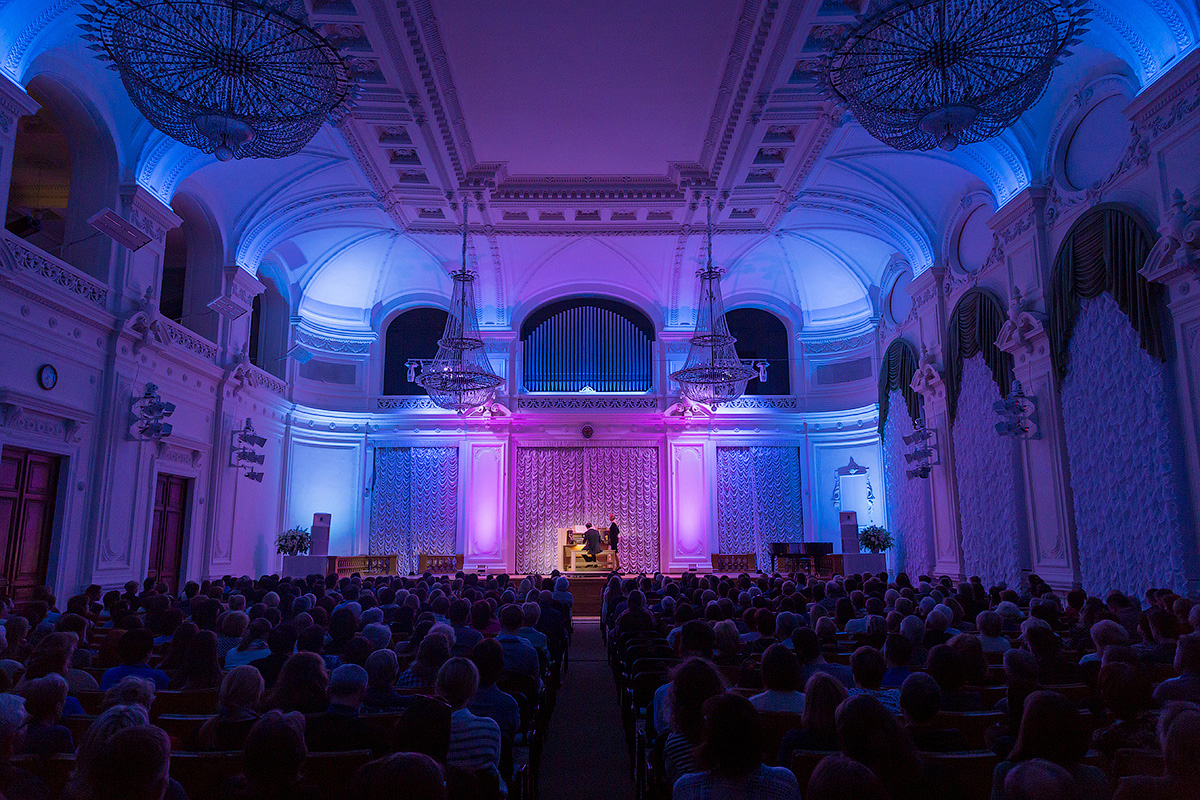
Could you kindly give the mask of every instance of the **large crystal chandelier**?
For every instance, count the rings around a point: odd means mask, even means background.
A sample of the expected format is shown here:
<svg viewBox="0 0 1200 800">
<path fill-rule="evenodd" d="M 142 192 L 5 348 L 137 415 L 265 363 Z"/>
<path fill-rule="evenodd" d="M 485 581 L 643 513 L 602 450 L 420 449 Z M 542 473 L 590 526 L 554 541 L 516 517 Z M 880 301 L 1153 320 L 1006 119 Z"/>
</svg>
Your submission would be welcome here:
<svg viewBox="0 0 1200 800">
<path fill-rule="evenodd" d="M 712 408 L 740 397 L 745 391 L 748 381 L 755 377 L 762 378 L 763 364 L 757 368 L 738 358 L 735 348 L 736 339 L 730 334 L 725 317 L 725 311 L 719 283 L 723 270 L 713 266 L 712 199 L 706 197 L 707 211 L 706 245 L 707 249 L 706 265 L 698 271 L 700 287 L 696 326 L 690 341 L 688 356 L 683 368 L 670 374 L 670 378 L 680 384 L 681 393 L 690 400 Z"/>
<path fill-rule="evenodd" d="M 251 0 L 98 0 L 94 5 L 84 4 L 81 24 L 91 48 L 118 72 L 133 104 L 154 127 L 184 144 L 215 155 L 220 161 L 248 157 L 278 158 L 297 152 L 311 140 L 325 120 L 341 117 L 349 108 L 354 88 L 349 67 L 328 41 L 307 24 L 302 4 L 290 1 L 258 3 Z"/>
<path fill-rule="evenodd" d="M 828 94 L 848 107 L 858 122 L 876 138 L 901 150 L 953 149 L 959 145 L 993 137 L 1011 125 L 1042 93 L 1053 68 L 1086 31 L 1087 15 L 1083 0 L 899 0 L 866 17 L 837 41 L 824 59 L 821 79 Z"/>
<path fill-rule="evenodd" d="M 453 274 L 454 286 L 444 334 L 439 341 L 436 357 L 431 363 L 421 364 L 421 373 L 416 379 L 437 406 L 463 414 L 488 402 L 502 379 L 492 371 L 479 331 L 473 289 L 474 273 L 467 270 L 467 207 L 464 202 L 462 237 L 462 268 Z"/>
</svg>

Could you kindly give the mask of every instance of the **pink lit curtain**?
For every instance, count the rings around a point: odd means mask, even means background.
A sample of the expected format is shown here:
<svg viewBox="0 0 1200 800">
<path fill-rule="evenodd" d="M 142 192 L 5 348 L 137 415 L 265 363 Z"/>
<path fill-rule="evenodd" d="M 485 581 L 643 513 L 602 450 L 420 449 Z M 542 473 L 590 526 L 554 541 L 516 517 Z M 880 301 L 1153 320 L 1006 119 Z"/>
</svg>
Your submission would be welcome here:
<svg viewBox="0 0 1200 800">
<path fill-rule="evenodd" d="M 516 449 L 516 569 L 518 573 L 546 573 L 558 567 L 557 532 L 559 528 L 591 522 L 598 527 L 606 527 L 609 514 L 615 514 L 621 531 L 619 544 L 622 568 L 627 571 L 656 571 L 659 563 L 659 484 L 658 451 L 657 447 L 623 447 L 588 446 L 584 447 L 526 447 Z"/>
<path fill-rule="evenodd" d="M 420 553 L 444 555 L 455 554 L 458 498 L 458 449 L 453 447 L 388 447 L 375 449 L 371 520 L 368 546 L 369 554 L 399 554 L 398 567 L 403 572 L 416 572 Z"/>
<path fill-rule="evenodd" d="M 717 447 L 717 500 L 718 548 L 720 553 L 755 553 L 759 570 L 767 571 L 771 567 L 769 545 L 775 542 L 803 542 L 803 526 L 800 487 L 799 452 L 796 447 L 765 446 L 761 447 Z"/>
</svg>

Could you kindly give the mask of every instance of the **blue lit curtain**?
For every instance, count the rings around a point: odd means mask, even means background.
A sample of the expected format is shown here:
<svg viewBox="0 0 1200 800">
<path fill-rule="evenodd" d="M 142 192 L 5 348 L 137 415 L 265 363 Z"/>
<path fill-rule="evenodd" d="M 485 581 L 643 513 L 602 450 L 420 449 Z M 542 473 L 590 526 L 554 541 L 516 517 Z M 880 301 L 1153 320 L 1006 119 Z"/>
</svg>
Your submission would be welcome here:
<svg viewBox="0 0 1200 800">
<path fill-rule="evenodd" d="M 546 573 L 558 567 L 557 532 L 559 528 L 591 522 L 598 527 L 606 527 L 609 513 L 616 515 L 621 534 L 619 546 L 622 570 L 655 572 L 659 562 L 659 487 L 658 448 L 648 446 L 614 447 L 602 446 L 580 447 L 525 447 L 516 449 L 517 498 L 516 503 L 516 569 L 518 573 Z"/>
<path fill-rule="evenodd" d="M 769 545 L 774 542 L 803 542 L 803 526 L 800 484 L 799 450 L 795 447 L 764 446 L 760 447 L 717 447 L 717 499 L 718 549 L 720 553 L 755 553 L 759 570 L 770 570 Z"/>
<path fill-rule="evenodd" d="M 458 450 L 454 447 L 385 447 L 375 449 L 371 520 L 368 550 L 370 554 L 398 554 L 398 569 L 404 572 L 415 572 L 419 564 L 419 554 L 451 554 L 456 552 L 456 537 L 458 494 Z"/>
</svg>

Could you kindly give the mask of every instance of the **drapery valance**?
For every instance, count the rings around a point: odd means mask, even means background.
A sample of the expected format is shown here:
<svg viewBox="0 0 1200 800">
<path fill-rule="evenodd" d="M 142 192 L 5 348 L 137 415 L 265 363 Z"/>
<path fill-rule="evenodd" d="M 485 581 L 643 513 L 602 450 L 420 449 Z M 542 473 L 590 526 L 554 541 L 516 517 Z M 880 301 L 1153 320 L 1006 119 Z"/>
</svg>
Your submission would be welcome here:
<svg viewBox="0 0 1200 800">
<path fill-rule="evenodd" d="M 1066 375 L 1069 355 L 1068 346 L 1079 312 L 1080 301 L 1109 292 L 1139 335 L 1142 348 L 1153 357 L 1165 361 L 1160 297 L 1165 287 L 1148 281 L 1139 273 L 1156 242 L 1153 233 L 1134 216 L 1118 208 L 1102 207 L 1088 212 L 1075 223 L 1062 243 L 1052 269 L 1049 298 L 1049 333 L 1056 376 L 1060 384 Z"/>
<path fill-rule="evenodd" d="M 961 388 L 964 361 L 981 353 L 1002 397 L 1008 393 L 1013 379 L 1013 357 L 999 348 L 995 343 L 1006 320 L 1000 304 L 991 294 L 978 289 L 972 289 L 965 294 L 956 305 L 950 319 L 946 344 L 946 365 L 945 380 L 951 418 L 955 417 L 958 394 Z"/>
<path fill-rule="evenodd" d="M 918 358 L 915 346 L 903 339 L 898 338 L 889 345 L 884 355 L 879 377 L 879 432 L 882 437 L 889 410 L 889 396 L 892 391 L 899 390 L 903 397 L 910 416 L 915 423 L 920 420 L 923 397 L 911 387 L 912 379 L 919 366 Z"/>
</svg>

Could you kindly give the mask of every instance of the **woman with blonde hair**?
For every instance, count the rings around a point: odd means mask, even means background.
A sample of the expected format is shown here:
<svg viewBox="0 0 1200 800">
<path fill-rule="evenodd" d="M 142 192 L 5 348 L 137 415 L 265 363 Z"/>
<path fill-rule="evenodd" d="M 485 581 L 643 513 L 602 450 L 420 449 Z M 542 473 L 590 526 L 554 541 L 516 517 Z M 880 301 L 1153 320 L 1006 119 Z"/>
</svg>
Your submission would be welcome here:
<svg viewBox="0 0 1200 800">
<path fill-rule="evenodd" d="M 217 714 L 204 723 L 198 732 L 197 741 L 200 749 L 225 751 L 242 749 L 249 729 L 260 716 L 255 710 L 261 699 L 264 689 L 264 679 L 256 668 L 246 665 L 235 668 L 225 675 L 221 683 Z"/>
</svg>

